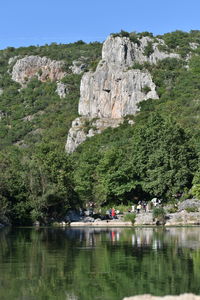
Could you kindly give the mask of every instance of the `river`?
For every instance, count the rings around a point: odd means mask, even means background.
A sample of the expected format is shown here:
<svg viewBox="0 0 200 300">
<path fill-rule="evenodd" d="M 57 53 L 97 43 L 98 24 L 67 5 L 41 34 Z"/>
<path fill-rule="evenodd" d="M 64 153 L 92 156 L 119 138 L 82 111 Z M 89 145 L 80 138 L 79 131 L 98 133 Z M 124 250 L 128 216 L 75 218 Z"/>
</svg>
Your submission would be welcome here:
<svg viewBox="0 0 200 300">
<path fill-rule="evenodd" d="M 156 295 L 177 294 L 188 292 L 200 294 L 200 227 L 183 227 L 179 228 L 126 228 L 102 229 L 98 228 L 68 229 L 36 228 L 8 228 L 0 229 L 0 300 L 49 300 L 53 299 L 60 300 L 120 300 L 124 297 L 138 294 L 149 293 Z"/>
</svg>

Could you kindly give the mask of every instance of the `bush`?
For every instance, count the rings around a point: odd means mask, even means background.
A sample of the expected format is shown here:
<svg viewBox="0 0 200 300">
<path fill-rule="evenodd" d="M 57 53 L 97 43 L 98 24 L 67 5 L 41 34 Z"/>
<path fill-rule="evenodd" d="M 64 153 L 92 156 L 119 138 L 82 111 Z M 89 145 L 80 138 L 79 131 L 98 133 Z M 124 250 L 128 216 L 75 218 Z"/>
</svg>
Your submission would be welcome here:
<svg viewBox="0 0 200 300">
<path fill-rule="evenodd" d="M 151 90 L 151 88 L 149 86 L 145 85 L 141 90 L 145 95 L 149 93 Z"/>
<path fill-rule="evenodd" d="M 136 214 L 134 213 L 129 213 L 131 214 L 126 214 L 123 219 L 125 220 L 123 221 L 131 221 L 132 223 L 132 225 L 134 225 L 136 217 Z"/>
<path fill-rule="evenodd" d="M 168 210 L 168 213 L 176 213 L 178 211 L 178 207 L 174 206 L 172 208 L 171 206 Z"/>
<path fill-rule="evenodd" d="M 98 59 L 93 60 L 89 65 L 89 69 L 93 72 L 95 72 L 98 65 L 100 61 L 99 57 Z"/>
<path fill-rule="evenodd" d="M 153 45 L 153 43 L 152 42 L 148 42 L 148 43 L 144 50 L 144 55 L 148 57 L 154 52 Z"/>
<path fill-rule="evenodd" d="M 112 33 L 111 35 L 114 37 L 129 37 L 130 41 L 137 44 L 138 46 L 140 45 L 140 41 L 139 41 L 137 33 L 133 32 L 130 33 L 123 30 L 122 30 L 118 33 Z"/>
<path fill-rule="evenodd" d="M 160 223 L 160 222 L 163 223 L 165 219 L 166 213 L 163 207 L 155 207 L 153 210 L 153 219 Z"/>
<path fill-rule="evenodd" d="M 188 207 L 185 209 L 188 213 L 197 212 L 199 211 L 198 208 L 199 207 Z"/>
</svg>

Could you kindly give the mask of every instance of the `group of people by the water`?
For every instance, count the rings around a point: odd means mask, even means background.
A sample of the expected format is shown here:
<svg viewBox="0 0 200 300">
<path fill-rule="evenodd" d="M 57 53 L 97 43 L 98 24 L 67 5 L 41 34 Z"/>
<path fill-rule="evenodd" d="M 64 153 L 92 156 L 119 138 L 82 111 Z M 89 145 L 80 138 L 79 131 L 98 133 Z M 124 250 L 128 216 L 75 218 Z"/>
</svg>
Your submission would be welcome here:
<svg viewBox="0 0 200 300">
<path fill-rule="evenodd" d="M 132 205 L 131 210 L 131 212 L 135 213 L 136 211 L 138 214 L 142 211 L 146 212 L 149 208 L 149 207 L 146 201 L 139 201 L 137 205 Z"/>
<path fill-rule="evenodd" d="M 117 219 L 117 214 L 119 214 L 119 210 L 115 210 L 114 206 L 113 208 L 110 208 L 110 209 L 106 211 L 106 215 L 108 219 Z"/>
<path fill-rule="evenodd" d="M 132 205 L 131 210 L 131 212 L 135 213 L 136 212 L 138 214 L 143 211 L 144 212 L 149 212 L 153 207 L 157 207 L 161 205 L 162 200 L 157 198 L 153 198 L 152 200 L 148 202 L 144 201 L 140 201 L 136 204 L 138 205 Z"/>
<path fill-rule="evenodd" d="M 138 201 L 138 203 L 132 205 L 130 210 L 128 210 L 129 212 L 138 214 L 142 212 L 149 212 L 153 209 L 152 208 L 160 206 L 162 200 L 157 198 L 154 198 L 150 201 Z M 83 211 L 82 209 L 80 214 L 84 216 L 93 216 L 96 203 L 92 202 L 89 202 L 87 205 L 87 209 L 86 209 Z M 107 209 L 106 214 L 106 219 L 118 219 L 118 215 L 121 212 L 113 207 L 109 209 Z"/>
</svg>

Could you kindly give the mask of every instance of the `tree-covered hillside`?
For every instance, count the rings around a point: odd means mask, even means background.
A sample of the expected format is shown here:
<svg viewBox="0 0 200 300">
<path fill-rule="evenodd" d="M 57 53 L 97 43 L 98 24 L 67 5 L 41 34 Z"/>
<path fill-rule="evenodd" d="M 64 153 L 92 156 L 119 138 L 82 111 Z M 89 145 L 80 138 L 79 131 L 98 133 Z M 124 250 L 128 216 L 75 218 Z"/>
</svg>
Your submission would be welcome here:
<svg viewBox="0 0 200 300">
<path fill-rule="evenodd" d="M 166 44 L 160 47 L 167 52 L 174 51 L 180 54 L 180 58 L 166 58 L 155 64 L 134 64 L 132 68 L 141 70 L 146 69 L 151 73 L 159 98 L 158 100 L 149 99 L 140 103 L 140 112 L 135 116 L 128 116 L 124 123 L 115 129 L 108 128 L 104 132 L 89 139 L 77 148 L 76 152 L 70 155 L 65 153 L 64 148 L 68 131 L 74 118 L 78 116 L 79 87 L 82 74 L 73 74 L 70 67 L 74 61 L 84 57 L 87 67 L 84 72 L 90 69 L 94 70 L 101 56 L 102 45 L 98 43 L 85 44 L 82 40 L 74 44 L 64 45 L 51 44 L 40 47 L 31 46 L 27 48 L 10 48 L 0 51 L 0 204 L 0 221 L 5 222 L 9 220 L 16 224 L 28 224 L 38 219 L 47 224 L 49 220 L 62 218 L 68 208 L 85 206 L 88 201 L 95 201 L 98 206 L 133 203 L 143 199 L 148 200 L 155 196 L 170 201 L 182 197 L 200 196 L 199 168 L 200 136 L 199 137 L 200 119 L 200 31 L 183 32 L 178 31 L 155 37 L 149 33 L 129 33 L 122 31 L 114 36 L 129 36 L 132 42 L 139 43 L 141 36 L 151 36 L 154 40 L 163 39 Z M 23 86 L 11 79 L 12 63 L 8 63 L 10 58 L 20 59 L 27 55 L 45 56 L 55 60 L 65 61 L 64 67 L 66 75 L 62 80 L 68 87 L 69 92 L 63 99 L 56 94 L 56 82 L 47 81 L 43 83 L 34 77 Z M 149 43 L 144 55 L 150 55 L 153 45 Z M 134 120 L 134 125 L 129 124 L 130 119 Z"/>
</svg>

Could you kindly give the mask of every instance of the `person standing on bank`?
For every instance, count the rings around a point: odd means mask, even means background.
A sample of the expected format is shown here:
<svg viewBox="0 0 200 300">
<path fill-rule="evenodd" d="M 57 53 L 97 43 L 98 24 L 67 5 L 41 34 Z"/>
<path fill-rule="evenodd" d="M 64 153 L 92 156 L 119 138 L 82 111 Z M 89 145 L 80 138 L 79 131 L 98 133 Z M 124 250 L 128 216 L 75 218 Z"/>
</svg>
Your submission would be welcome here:
<svg viewBox="0 0 200 300">
<path fill-rule="evenodd" d="M 114 208 L 112 208 L 111 213 L 112 220 L 113 219 L 115 219 L 116 213 Z"/>
</svg>

